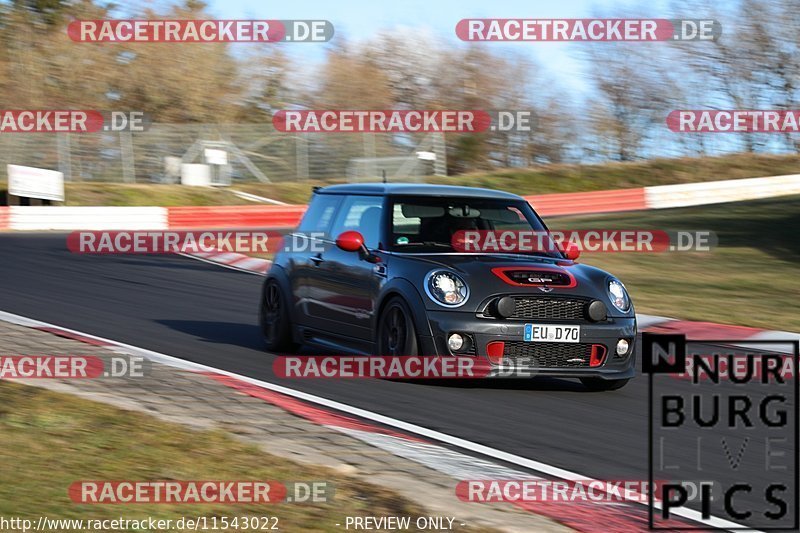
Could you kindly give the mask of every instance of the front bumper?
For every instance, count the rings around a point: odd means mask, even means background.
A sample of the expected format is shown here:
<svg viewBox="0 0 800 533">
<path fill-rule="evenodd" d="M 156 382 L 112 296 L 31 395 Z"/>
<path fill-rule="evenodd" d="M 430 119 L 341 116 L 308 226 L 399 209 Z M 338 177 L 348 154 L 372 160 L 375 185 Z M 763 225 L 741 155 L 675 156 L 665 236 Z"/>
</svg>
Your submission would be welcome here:
<svg viewBox="0 0 800 533">
<path fill-rule="evenodd" d="M 635 340 L 637 331 L 636 318 L 609 318 L 605 321 L 597 323 L 580 322 L 580 344 L 592 344 L 605 346 L 606 354 L 602 364 L 593 367 L 587 366 L 543 366 L 519 365 L 515 367 L 516 375 L 544 375 L 562 377 L 596 377 L 608 379 L 627 379 L 635 376 Z M 492 341 L 517 342 L 523 341 L 525 321 L 477 318 L 474 313 L 451 311 L 429 311 L 427 315 L 432 337 L 425 337 L 420 339 L 422 354 L 439 355 L 453 355 L 448 348 L 446 340 L 449 334 L 456 332 L 469 334 L 474 340 L 474 354 L 462 356 L 483 358 L 488 361 L 487 346 Z M 624 356 L 616 356 L 616 345 L 619 338 L 627 339 L 629 343 L 628 353 Z M 535 351 L 539 346 L 546 347 L 553 343 L 525 343 L 526 347 Z M 567 322 L 552 320 L 536 320 L 536 324 L 566 324 Z"/>
</svg>

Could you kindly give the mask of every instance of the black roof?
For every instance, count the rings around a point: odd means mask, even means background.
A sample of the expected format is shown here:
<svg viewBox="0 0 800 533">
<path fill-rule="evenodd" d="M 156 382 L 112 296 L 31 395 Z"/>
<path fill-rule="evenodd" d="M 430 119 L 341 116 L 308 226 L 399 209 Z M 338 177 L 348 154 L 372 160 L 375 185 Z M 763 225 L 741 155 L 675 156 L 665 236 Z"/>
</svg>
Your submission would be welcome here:
<svg viewBox="0 0 800 533">
<path fill-rule="evenodd" d="M 356 184 L 344 184 L 328 186 L 317 190 L 316 194 L 354 194 L 379 195 L 438 196 L 467 197 L 473 198 L 522 200 L 520 196 L 497 190 L 471 187 L 428 184 L 404 183 L 360 183 Z"/>
</svg>

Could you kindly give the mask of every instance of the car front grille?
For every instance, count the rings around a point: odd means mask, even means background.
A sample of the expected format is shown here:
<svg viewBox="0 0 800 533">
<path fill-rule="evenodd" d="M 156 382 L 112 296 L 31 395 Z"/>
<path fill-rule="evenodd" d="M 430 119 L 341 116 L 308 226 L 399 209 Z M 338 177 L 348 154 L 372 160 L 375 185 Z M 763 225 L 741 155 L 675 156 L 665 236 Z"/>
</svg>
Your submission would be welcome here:
<svg viewBox="0 0 800 533">
<path fill-rule="evenodd" d="M 569 320 L 585 320 L 584 310 L 586 301 L 578 299 L 547 297 L 535 297 L 521 296 L 514 298 L 515 304 L 514 314 L 509 318 L 516 319 L 546 319 Z"/>
<path fill-rule="evenodd" d="M 592 348 L 592 344 L 580 343 L 535 343 L 520 341 L 505 341 L 504 353 L 505 363 L 516 366 L 540 368 L 578 368 L 589 367 Z"/>
</svg>

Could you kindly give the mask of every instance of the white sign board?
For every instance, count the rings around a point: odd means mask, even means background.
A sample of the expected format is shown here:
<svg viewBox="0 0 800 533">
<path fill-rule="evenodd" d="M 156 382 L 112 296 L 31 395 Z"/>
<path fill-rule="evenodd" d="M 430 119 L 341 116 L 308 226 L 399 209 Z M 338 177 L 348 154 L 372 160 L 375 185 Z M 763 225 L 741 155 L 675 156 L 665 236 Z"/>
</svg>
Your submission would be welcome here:
<svg viewBox="0 0 800 533">
<path fill-rule="evenodd" d="M 205 159 L 207 164 L 223 165 L 227 165 L 228 160 L 227 157 L 227 151 L 218 149 L 214 149 L 206 148 L 204 152 Z"/>
<path fill-rule="evenodd" d="M 56 171 L 9 164 L 7 168 L 8 180 L 8 194 L 16 196 L 63 202 L 64 198 L 64 186 L 63 173 Z"/>
<path fill-rule="evenodd" d="M 431 161 L 435 161 L 436 160 L 436 156 L 435 152 L 425 151 L 420 151 L 416 152 L 418 159 L 423 160 Z"/>
<path fill-rule="evenodd" d="M 201 164 L 181 164 L 181 184 L 191 186 L 211 186 L 211 174 L 209 165 Z"/>
</svg>

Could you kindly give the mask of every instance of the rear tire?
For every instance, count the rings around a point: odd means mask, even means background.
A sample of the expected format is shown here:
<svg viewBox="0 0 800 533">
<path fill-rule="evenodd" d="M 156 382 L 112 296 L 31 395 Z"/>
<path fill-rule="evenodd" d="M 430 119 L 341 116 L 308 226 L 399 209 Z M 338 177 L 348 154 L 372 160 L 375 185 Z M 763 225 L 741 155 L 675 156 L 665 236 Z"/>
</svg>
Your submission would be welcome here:
<svg viewBox="0 0 800 533">
<path fill-rule="evenodd" d="M 379 318 L 376 343 L 378 356 L 418 356 L 418 342 L 414 323 L 410 309 L 403 299 L 393 296 L 385 306 Z"/>
<path fill-rule="evenodd" d="M 625 386 L 631 379 L 606 380 L 601 378 L 580 378 L 582 383 L 589 391 L 611 391 L 618 390 Z"/>
<path fill-rule="evenodd" d="M 262 293 L 259 315 L 260 328 L 266 346 L 269 351 L 288 353 L 295 353 L 299 347 L 292 339 L 292 330 L 287 299 L 279 283 L 275 279 L 270 279 L 265 284 Z"/>
</svg>

